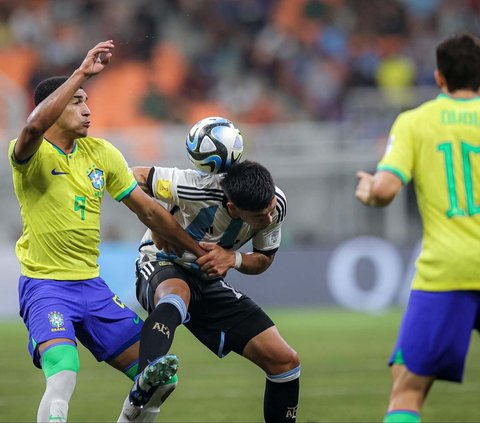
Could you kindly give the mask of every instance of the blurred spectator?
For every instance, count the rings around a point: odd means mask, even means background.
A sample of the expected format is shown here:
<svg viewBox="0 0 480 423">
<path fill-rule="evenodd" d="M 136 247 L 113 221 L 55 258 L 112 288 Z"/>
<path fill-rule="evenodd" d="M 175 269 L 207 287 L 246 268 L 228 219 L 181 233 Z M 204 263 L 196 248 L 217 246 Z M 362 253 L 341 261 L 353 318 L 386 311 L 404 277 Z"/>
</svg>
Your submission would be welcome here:
<svg viewBox="0 0 480 423">
<path fill-rule="evenodd" d="M 297 120 L 342 120 L 345 99 L 353 88 L 371 86 L 397 91 L 393 98 L 402 103 L 402 90 L 414 85 L 433 85 L 434 47 L 438 40 L 458 30 L 476 30 L 480 0 L 167 0 L 160 2 L 153 0 L 26 0 L 19 2 L 0 0 L 0 72 L 11 81 L 32 91 L 38 81 L 49 75 L 69 73 L 84 53 L 85 44 L 110 37 L 116 42 L 115 61 L 119 62 L 111 71 L 112 75 L 99 83 L 107 88 L 96 88 L 105 98 L 95 98 L 96 125 L 130 126 L 166 122 L 194 123 L 204 113 L 215 112 L 248 122 L 267 122 Z M 119 91 L 112 93 L 112 80 Z"/>
</svg>

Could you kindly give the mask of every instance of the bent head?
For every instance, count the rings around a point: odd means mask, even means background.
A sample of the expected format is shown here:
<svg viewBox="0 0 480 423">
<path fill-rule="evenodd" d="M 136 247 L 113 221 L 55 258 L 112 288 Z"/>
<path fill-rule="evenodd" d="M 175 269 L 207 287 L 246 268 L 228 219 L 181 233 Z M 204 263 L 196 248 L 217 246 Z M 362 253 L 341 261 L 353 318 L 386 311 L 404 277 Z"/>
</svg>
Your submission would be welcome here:
<svg viewBox="0 0 480 423">
<path fill-rule="evenodd" d="M 81 86 L 74 94 L 67 105 L 65 109 L 55 123 L 61 130 L 72 135 L 74 138 L 87 136 L 90 125 L 90 117 L 91 113 L 86 103 L 88 99 L 86 92 Z M 56 76 L 44 80 L 39 83 L 35 89 L 34 98 L 35 106 L 37 106 L 64 83 L 69 78 L 65 76 Z"/>
<path fill-rule="evenodd" d="M 226 172 L 224 177 L 221 181 L 221 185 L 227 198 L 227 208 L 230 214 L 234 218 L 240 218 L 248 224 L 254 229 L 258 230 L 267 227 L 272 221 L 276 206 L 275 185 L 272 177 L 269 171 L 264 167 L 258 163 L 246 160 L 233 166 Z"/>
<path fill-rule="evenodd" d="M 440 88 L 445 88 L 452 93 L 458 90 L 468 90 L 476 92 L 480 89 L 480 39 L 476 36 L 470 33 L 462 32 L 451 37 L 439 44 L 436 50 L 437 70 L 435 77 Z M 446 87 L 441 86 L 446 84 Z"/>
</svg>

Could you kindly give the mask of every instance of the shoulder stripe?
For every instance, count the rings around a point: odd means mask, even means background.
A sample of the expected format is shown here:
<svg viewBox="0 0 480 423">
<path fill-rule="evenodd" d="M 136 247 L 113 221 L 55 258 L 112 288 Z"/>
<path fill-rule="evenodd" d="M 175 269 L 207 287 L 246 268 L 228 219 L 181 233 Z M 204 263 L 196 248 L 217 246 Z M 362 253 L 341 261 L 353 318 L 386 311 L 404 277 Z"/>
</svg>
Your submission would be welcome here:
<svg viewBox="0 0 480 423">
<path fill-rule="evenodd" d="M 278 218 L 277 223 L 279 223 L 283 221 L 286 215 L 286 198 L 278 192 L 276 192 L 277 203 L 276 207 L 278 214 Z"/>
</svg>

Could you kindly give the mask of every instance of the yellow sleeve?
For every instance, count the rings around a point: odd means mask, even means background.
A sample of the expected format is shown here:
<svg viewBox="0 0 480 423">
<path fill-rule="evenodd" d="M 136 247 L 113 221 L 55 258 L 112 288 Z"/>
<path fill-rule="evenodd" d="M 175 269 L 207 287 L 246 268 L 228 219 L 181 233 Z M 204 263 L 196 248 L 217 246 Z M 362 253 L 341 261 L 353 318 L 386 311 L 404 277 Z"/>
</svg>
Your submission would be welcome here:
<svg viewBox="0 0 480 423">
<path fill-rule="evenodd" d="M 412 120 L 408 111 L 400 114 L 392 127 L 384 156 L 379 163 L 377 167 L 377 171 L 388 171 L 396 175 L 402 180 L 403 184 L 407 184 L 413 176 L 414 156 L 414 142 L 411 129 L 412 127 Z"/>
<path fill-rule="evenodd" d="M 124 157 L 120 151 L 110 143 L 106 142 L 105 143 L 107 167 L 105 182 L 107 190 L 116 201 L 121 201 L 129 195 L 137 185 L 132 172 L 128 167 L 128 165 Z"/>
<path fill-rule="evenodd" d="M 40 154 L 38 151 L 34 153 L 31 158 L 28 159 L 24 161 L 17 161 L 14 156 L 14 150 L 17 139 L 13 139 L 15 140 L 10 141 L 8 149 L 8 158 L 9 162 L 12 167 L 21 171 L 22 171 L 28 167 L 30 167 L 26 165 L 29 164 L 35 161 L 36 157 Z"/>
</svg>

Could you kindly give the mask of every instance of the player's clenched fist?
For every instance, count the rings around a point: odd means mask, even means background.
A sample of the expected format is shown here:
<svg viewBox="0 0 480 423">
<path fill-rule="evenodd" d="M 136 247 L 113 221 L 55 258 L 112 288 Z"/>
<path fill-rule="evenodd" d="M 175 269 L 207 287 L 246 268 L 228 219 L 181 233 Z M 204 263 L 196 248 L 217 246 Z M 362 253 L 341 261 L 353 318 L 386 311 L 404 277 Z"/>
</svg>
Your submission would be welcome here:
<svg viewBox="0 0 480 423">
<path fill-rule="evenodd" d="M 363 171 L 359 171 L 356 175 L 358 179 L 358 181 L 355 193 L 357 199 L 363 203 L 368 205 L 370 204 L 372 189 L 374 182 L 374 177 L 373 175 Z"/>
</svg>

